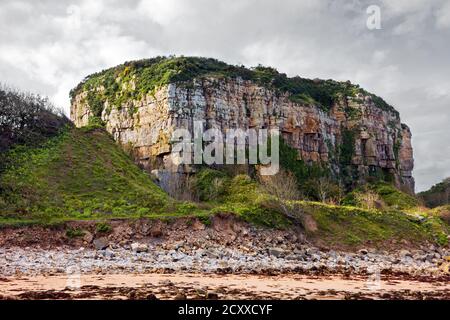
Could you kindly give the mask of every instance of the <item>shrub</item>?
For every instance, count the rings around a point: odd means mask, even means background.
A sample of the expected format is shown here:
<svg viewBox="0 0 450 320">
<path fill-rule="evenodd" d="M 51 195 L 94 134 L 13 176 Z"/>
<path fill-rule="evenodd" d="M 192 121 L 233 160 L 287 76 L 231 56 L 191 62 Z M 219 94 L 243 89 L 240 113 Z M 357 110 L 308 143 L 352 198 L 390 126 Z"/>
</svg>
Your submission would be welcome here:
<svg viewBox="0 0 450 320">
<path fill-rule="evenodd" d="M 343 201 L 344 204 L 357 206 L 361 207 L 365 207 L 369 206 L 373 208 L 383 209 L 384 206 L 400 210 L 409 209 L 419 206 L 419 201 L 415 197 L 399 190 L 392 185 L 383 182 L 379 182 L 374 184 L 369 184 L 358 188 L 347 194 Z"/>
<path fill-rule="evenodd" d="M 437 184 L 432 187 L 427 191 L 420 193 L 419 195 L 423 200 L 428 207 L 432 208 L 445 205 L 450 203 L 450 178 L 448 178 L 443 181 Z"/>
<path fill-rule="evenodd" d="M 356 201 L 359 207 L 361 207 L 367 209 L 381 209 L 385 206 L 384 205 L 378 194 L 373 191 L 369 190 L 368 190 L 364 192 L 357 192 L 355 195 Z"/>
<path fill-rule="evenodd" d="M 449 225 L 450 225 L 450 205 L 446 205 L 448 206 L 443 206 L 435 208 L 433 211 L 433 213 L 437 216 L 443 221 Z"/>
<path fill-rule="evenodd" d="M 70 228 L 66 230 L 66 236 L 69 238 L 75 238 L 84 236 L 85 232 L 83 230 L 76 228 Z"/>
<path fill-rule="evenodd" d="M 403 192 L 399 190 L 394 186 L 388 183 L 381 182 L 374 185 L 373 189 L 381 198 L 388 206 L 397 208 L 398 209 L 409 209 L 415 207 L 419 205 L 418 199 L 411 195 Z"/>
<path fill-rule="evenodd" d="M 0 85 L 0 173 L 5 169 L 9 162 L 7 151 L 17 145 L 23 145 L 37 147 L 44 143 L 46 140 L 59 134 L 61 130 L 70 124 L 69 120 L 64 114 L 49 103 L 48 99 L 40 96 L 13 90 Z"/>
<path fill-rule="evenodd" d="M 259 180 L 265 192 L 273 196 L 277 199 L 286 200 L 296 200 L 300 199 L 300 193 L 298 189 L 297 181 L 293 173 L 283 169 L 281 169 L 277 174 L 269 176 L 260 176 Z"/>
<path fill-rule="evenodd" d="M 321 178 L 307 180 L 307 183 L 309 191 L 309 194 L 313 196 L 313 198 L 318 200 L 324 203 L 337 204 L 341 203 L 345 193 L 342 186 L 333 180 L 327 177 L 319 177 Z"/>
<path fill-rule="evenodd" d="M 190 214 L 194 211 L 198 209 L 197 205 L 193 203 L 189 202 L 182 202 L 177 205 L 177 212 L 181 213 L 182 214 Z"/>
<path fill-rule="evenodd" d="M 103 222 L 99 223 L 97 223 L 96 227 L 96 231 L 99 233 L 108 233 L 112 231 L 112 228 L 110 224 Z"/>
<path fill-rule="evenodd" d="M 281 168 L 293 174 L 297 182 L 297 188 L 302 196 L 316 200 L 319 200 L 316 190 L 311 182 L 320 178 L 329 176 L 329 170 L 317 164 L 308 165 L 302 160 L 298 160 L 298 151 L 292 147 L 282 139 L 280 139 L 279 153 L 280 157 L 280 164 Z"/>
<path fill-rule="evenodd" d="M 229 178 L 224 172 L 207 168 L 197 173 L 194 181 L 195 191 L 198 197 L 202 201 L 213 201 L 218 200 L 223 197 L 226 191 L 229 182 Z"/>
</svg>

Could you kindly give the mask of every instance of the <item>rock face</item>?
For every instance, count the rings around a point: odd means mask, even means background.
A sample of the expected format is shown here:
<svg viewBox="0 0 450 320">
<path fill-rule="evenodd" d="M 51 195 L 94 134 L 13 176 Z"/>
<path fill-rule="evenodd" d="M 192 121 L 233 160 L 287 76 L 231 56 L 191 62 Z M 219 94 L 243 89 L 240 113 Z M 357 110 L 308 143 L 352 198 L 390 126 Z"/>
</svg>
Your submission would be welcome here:
<svg viewBox="0 0 450 320">
<path fill-rule="evenodd" d="M 408 127 L 400 122 L 398 113 L 394 110 L 379 108 L 375 103 L 372 95 L 359 92 L 353 96 L 341 96 L 335 99 L 330 109 L 325 111 L 313 103 L 293 102 L 288 92 L 282 92 L 259 85 L 253 81 L 240 78 L 211 77 L 193 78 L 187 86 L 185 82 L 168 83 L 141 97 L 127 100 L 118 107 L 112 107 L 108 100 L 102 101 L 101 119 L 105 122 L 107 131 L 127 150 L 132 152 L 137 163 L 156 174 L 163 179 L 169 171 L 187 172 L 193 168 L 180 167 L 174 168 L 170 155 L 171 149 L 171 134 L 175 129 L 184 128 L 193 134 L 193 123 L 197 120 L 203 120 L 205 129 L 214 127 L 224 131 L 230 128 L 279 128 L 284 140 L 298 151 L 298 159 L 310 164 L 321 163 L 331 169 L 335 176 L 352 181 L 355 185 L 363 183 L 371 176 L 387 176 L 405 191 L 414 192 L 414 181 L 412 173 L 414 163 L 411 142 L 411 133 Z M 86 126 L 93 112 L 87 97 L 90 92 L 79 89 L 72 97 L 71 118 L 78 127 Z M 98 86 L 93 92 L 101 92 L 105 88 Z M 136 84 L 131 80 L 131 86 Z"/>
</svg>

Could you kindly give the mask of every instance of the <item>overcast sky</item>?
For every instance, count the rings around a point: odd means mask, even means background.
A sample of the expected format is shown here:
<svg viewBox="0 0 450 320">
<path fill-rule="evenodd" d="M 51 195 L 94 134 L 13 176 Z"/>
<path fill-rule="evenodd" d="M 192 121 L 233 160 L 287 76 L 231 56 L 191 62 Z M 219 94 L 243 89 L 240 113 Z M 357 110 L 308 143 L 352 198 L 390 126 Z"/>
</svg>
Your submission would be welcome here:
<svg viewBox="0 0 450 320">
<path fill-rule="evenodd" d="M 415 151 L 417 191 L 422 190 L 450 175 L 450 27 L 450 0 L 322 0 L 108 0 L 85 1 L 67 0 L 0 0 L 0 81 L 19 88 L 49 96 L 56 105 L 69 111 L 69 91 L 88 74 L 130 60 L 170 54 L 214 57 L 230 63 L 254 66 L 259 63 L 272 66 L 289 75 L 350 80 L 383 97 L 401 112 L 402 120 L 412 128 Z M 371 5 L 379 5 L 381 12 L 381 29 L 369 30 L 366 23 L 369 16 L 365 10 Z"/>
</svg>

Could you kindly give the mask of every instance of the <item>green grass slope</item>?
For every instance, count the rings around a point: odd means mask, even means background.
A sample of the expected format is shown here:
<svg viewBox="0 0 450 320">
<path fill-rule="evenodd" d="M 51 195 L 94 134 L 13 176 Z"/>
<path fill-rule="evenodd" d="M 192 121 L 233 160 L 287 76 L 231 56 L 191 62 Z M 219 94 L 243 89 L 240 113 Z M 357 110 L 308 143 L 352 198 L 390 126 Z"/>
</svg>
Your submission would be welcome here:
<svg viewBox="0 0 450 320">
<path fill-rule="evenodd" d="M 4 220 L 23 220 L 88 219 L 112 216 L 134 216 L 154 214 L 169 211 L 173 201 L 159 188 L 151 180 L 143 171 L 139 169 L 103 129 L 83 129 L 69 128 L 56 138 L 51 139 L 40 148 L 18 147 L 8 154 L 10 164 L 0 178 L 0 217 Z"/>
<path fill-rule="evenodd" d="M 428 241 L 442 245 L 447 245 L 450 232 L 447 215 L 426 211 L 421 211 L 415 198 L 396 189 L 392 186 L 382 183 L 371 186 L 371 190 L 377 193 L 384 204 L 382 208 L 368 208 L 358 203 L 337 205 L 318 202 L 278 199 L 270 195 L 255 181 L 245 175 L 229 176 L 222 172 L 210 169 L 204 169 L 198 173 L 195 183 L 197 188 L 200 192 L 200 198 L 211 205 L 211 213 L 221 213 L 226 212 L 234 214 L 246 221 L 268 227 L 285 228 L 297 223 L 303 226 L 309 238 L 328 246 L 339 247 L 347 247 L 362 246 L 366 244 L 379 244 L 394 240 L 399 242 L 405 240 L 411 243 L 421 243 Z M 298 218 L 297 220 L 288 219 L 283 213 L 287 211 Z"/>
</svg>

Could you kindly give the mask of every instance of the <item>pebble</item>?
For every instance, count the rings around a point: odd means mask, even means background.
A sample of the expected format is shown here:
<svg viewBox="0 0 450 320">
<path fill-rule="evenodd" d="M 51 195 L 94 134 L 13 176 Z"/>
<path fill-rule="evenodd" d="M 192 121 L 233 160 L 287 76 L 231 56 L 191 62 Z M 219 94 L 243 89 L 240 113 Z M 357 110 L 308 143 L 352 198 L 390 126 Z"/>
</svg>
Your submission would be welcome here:
<svg viewBox="0 0 450 320">
<path fill-rule="evenodd" d="M 148 245 L 133 243 L 130 248 L 119 246 L 116 250 L 106 249 L 103 242 L 99 247 L 106 250 L 63 248 L 48 250 L 37 248 L 0 248 L 0 276 L 12 276 L 18 271 L 22 273 L 32 275 L 41 274 L 50 271 L 64 274 L 70 265 L 83 273 L 101 272 L 124 273 L 137 271 L 154 272 L 161 270 L 171 270 L 181 272 L 200 272 L 215 273 L 224 270 L 237 271 L 245 273 L 263 272 L 267 270 L 276 270 L 282 273 L 294 271 L 320 269 L 332 272 L 338 271 L 342 272 L 356 270 L 363 272 L 372 268 L 384 269 L 396 272 L 435 274 L 440 272 L 439 266 L 448 259 L 450 253 L 448 249 L 443 250 L 442 258 L 438 259 L 433 251 L 425 255 L 415 252 L 409 252 L 400 251 L 392 253 L 372 253 L 356 254 L 349 252 L 332 251 L 328 252 L 312 247 L 290 252 L 275 248 L 260 251 L 256 254 L 248 251 L 248 246 L 243 251 L 239 248 L 219 247 L 194 250 L 187 247 L 185 251 L 164 249 L 160 246 Z"/>
<path fill-rule="evenodd" d="M 146 252 L 148 251 L 148 246 L 145 244 L 136 242 L 131 244 L 131 250 L 137 253 Z"/>
<path fill-rule="evenodd" d="M 107 238 L 106 237 L 102 237 L 97 239 L 96 238 L 93 242 L 94 246 L 97 250 L 103 250 L 107 248 L 109 244 L 109 242 Z"/>
</svg>

